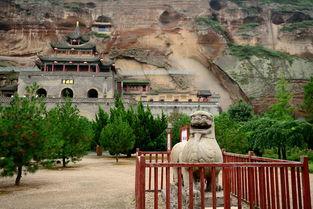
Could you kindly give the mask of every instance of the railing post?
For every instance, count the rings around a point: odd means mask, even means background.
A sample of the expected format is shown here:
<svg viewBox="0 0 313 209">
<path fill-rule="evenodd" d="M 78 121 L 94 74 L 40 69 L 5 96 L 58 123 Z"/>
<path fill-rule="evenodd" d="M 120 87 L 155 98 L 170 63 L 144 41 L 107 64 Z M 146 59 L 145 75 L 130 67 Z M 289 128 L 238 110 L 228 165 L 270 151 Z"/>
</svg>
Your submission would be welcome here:
<svg viewBox="0 0 313 209">
<path fill-rule="evenodd" d="M 226 161 L 226 153 L 225 155 L 226 151 L 223 147 L 223 149 L 221 149 L 223 158 L 223 163 L 227 162 Z"/>
<path fill-rule="evenodd" d="M 167 162 L 171 162 L 171 151 L 167 151 Z"/>
<path fill-rule="evenodd" d="M 308 157 L 304 156 L 301 157 L 301 162 L 303 163 L 302 176 L 303 195 L 303 200 L 304 209 L 311 209 L 311 203 L 310 188 L 309 171 L 308 161 Z"/>
<path fill-rule="evenodd" d="M 170 167 L 166 167 L 166 209 L 170 209 Z"/>
<path fill-rule="evenodd" d="M 191 166 L 189 169 L 188 167 L 189 185 L 189 209 L 193 209 L 194 208 L 193 205 L 194 207 L 193 199 L 194 195 L 193 190 L 193 169 Z"/>
<path fill-rule="evenodd" d="M 139 205 L 141 204 L 140 201 L 138 190 L 139 186 L 139 159 L 137 155 L 136 161 L 135 176 L 135 193 L 136 205 L 136 209 L 140 209 Z"/>
<path fill-rule="evenodd" d="M 249 151 L 248 154 L 249 158 L 249 162 L 251 162 L 251 159 L 253 155 L 254 157 L 254 152 L 253 151 Z"/>
<path fill-rule="evenodd" d="M 230 209 L 230 183 L 229 172 L 229 168 L 225 167 L 224 166 L 222 173 L 223 179 L 224 195 L 224 209 Z"/>
<path fill-rule="evenodd" d="M 254 188 L 255 186 L 253 180 L 254 182 L 253 168 L 250 168 L 249 166 L 248 171 L 247 177 L 248 179 L 248 188 L 247 193 L 248 191 L 248 197 L 247 197 L 249 202 L 250 208 L 250 209 L 254 208 L 254 202 L 255 204 L 254 197 Z M 265 194 L 260 194 L 263 195 Z"/>
<path fill-rule="evenodd" d="M 139 158 L 140 163 L 139 167 L 140 171 L 140 182 L 139 180 L 140 184 L 139 183 L 140 191 L 140 201 L 141 205 L 140 209 L 145 209 L 145 178 L 146 180 L 145 173 L 145 166 L 146 168 L 145 158 L 144 156 L 140 156 L 140 160 Z"/>
</svg>

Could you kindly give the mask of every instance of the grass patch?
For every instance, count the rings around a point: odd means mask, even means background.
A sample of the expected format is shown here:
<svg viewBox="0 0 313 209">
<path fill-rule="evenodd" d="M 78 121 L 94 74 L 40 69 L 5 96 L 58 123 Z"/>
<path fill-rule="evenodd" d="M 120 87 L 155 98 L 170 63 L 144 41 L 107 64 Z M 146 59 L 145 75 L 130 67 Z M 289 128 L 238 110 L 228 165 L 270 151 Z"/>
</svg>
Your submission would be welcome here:
<svg viewBox="0 0 313 209">
<path fill-rule="evenodd" d="M 70 11 L 74 12 L 79 13 L 83 12 L 85 7 L 85 4 L 80 2 L 72 2 L 68 3 L 64 3 L 64 7 Z"/>
<path fill-rule="evenodd" d="M 259 26 L 259 23 L 244 23 L 246 24 L 242 24 L 239 28 L 240 31 L 249 31 L 253 30 Z"/>
<path fill-rule="evenodd" d="M 239 58 L 243 60 L 245 59 L 249 59 L 253 56 L 255 56 L 265 58 L 277 58 L 281 59 L 286 60 L 291 63 L 294 59 L 295 57 L 285 53 L 269 49 L 259 45 L 253 46 L 249 45 L 245 45 L 229 44 L 229 46 L 230 54 Z"/>
<path fill-rule="evenodd" d="M 260 0 L 259 3 L 264 5 L 265 4 L 277 4 L 274 8 L 273 6 L 273 11 L 287 12 L 302 11 L 312 11 L 313 5 L 313 1 L 311 0 L 267 0 Z M 229 0 L 237 5 L 242 8 L 247 8 L 247 2 L 249 1 L 237 0 Z M 246 11 L 249 13 L 251 13 L 251 11 Z"/>
<path fill-rule="evenodd" d="M 210 27 L 211 28 L 215 31 L 221 34 L 221 36 L 224 32 L 225 34 L 225 29 L 222 27 L 218 21 L 213 19 L 209 17 L 197 17 L 196 19 L 196 23 L 200 26 Z"/>
<path fill-rule="evenodd" d="M 297 6 L 301 6 L 305 7 L 309 6 L 313 6 L 313 4 L 312 0 L 261 0 L 262 3 L 268 4 L 272 3 L 283 4 L 287 4 Z"/>
<path fill-rule="evenodd" d="M 204 17 L 197 17 L 196 20 L 196 24 L 199 26 L 212 28 L 214 31 L 221 35 L 229 42 L 229 36 L 224 27 L 216 20 L 210 17 L 206 17 L 202 16 Z"/>
<path fill-rule="evenodd" d="M 281 29 L 281 31 L 286 32 L 292 32 L 298 29 L 302 29 L 311 28 L 313 27 L 313 20 L 307 20 L 305 21 L 293 23 L 289 23 L 284 25 Z"/>
<path fill-rule="evenodd" d="M 246 2 L 242 0 L 229 0 L 232 2 L 236 4 L 241 7 L 244 7 Z"/>
</svg>

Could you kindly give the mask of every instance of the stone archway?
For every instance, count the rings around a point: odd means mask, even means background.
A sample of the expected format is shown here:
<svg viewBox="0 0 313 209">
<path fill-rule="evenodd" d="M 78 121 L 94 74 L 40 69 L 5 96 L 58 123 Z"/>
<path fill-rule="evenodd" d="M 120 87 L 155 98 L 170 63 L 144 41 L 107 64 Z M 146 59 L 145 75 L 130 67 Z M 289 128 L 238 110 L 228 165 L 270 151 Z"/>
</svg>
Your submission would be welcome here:
<svg viewBox="0 0 313 209">
<path fill-rule="evenodd" d="M 64 88 L 61 92 L 61 97 L 64 98 L 66 97 L 73 98 L 73 94 L 74 96 L 73 91 L 73 90 L 69 88 Z"/>
<path fill-rule="evenodd" d="M 40 88 L 36 91 L 36 95 L 39 97 L 47 97 L 47 92 L 44 88 Z"/>
<path fill-rule="evenodd" d="M 90 89 L 89 91 L 88 89 L 87 96 L 89 98 L 98 98 L 98 91 L 94 89 Z"/>
</svg>

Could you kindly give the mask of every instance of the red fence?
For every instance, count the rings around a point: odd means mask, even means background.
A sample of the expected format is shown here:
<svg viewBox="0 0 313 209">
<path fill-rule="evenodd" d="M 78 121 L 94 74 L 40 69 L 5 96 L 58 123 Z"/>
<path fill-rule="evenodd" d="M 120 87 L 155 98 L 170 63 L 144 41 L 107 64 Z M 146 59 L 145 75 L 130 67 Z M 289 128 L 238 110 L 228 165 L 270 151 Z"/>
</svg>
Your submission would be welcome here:
<svg viewBox="0 0 313 209">
<path fill-rule="evenodd" d="M 136 209 L 146 209 L 146 198 L 147 192 L 153 192 L 153 209 L 162 208 L 171 209 L 171 189 L 170 180 L 172 172 L 177 172 L 178 181 L 177 186 L 177 209 L 183 208 L 183 195 L 182 170 L 187 168 L 189 179 L 189 192 L 188 196 L 189 209 L 193 209 L 195 205 L 192 175 L 194 169 L 199 169 L 200 175 L 200 208 L 204 209 L 207 204 L 205 197 L 205 187 L 206 183 L 205 176 L 205 170 L 210 169 L 212 174 L 211 179 L 211 186 L 212 196 L 210 204 L 214 209 L 217 207 L 216 188 L 215 182 L 217 177 L 214 172 L 218 169 L 222 169 L 222 181 L 224 201 L 224 209 L 230 209 L 232 203 L 231 199 L 236 198 L 236 206 L 240 209 L 246 204 L 251 209 L 257 208 L 264 209 L 311 209 L 311 204 L 308 163 L 308 158 L 304 157 L 301 162 L 295 162 L 255 157 L 251 155 L 241 155 L 223 152 L 224 163 L 169 163 L 170 152 L 138 152 L 136 167 L 135 193 L 136 199 Z M 165 194 L 165 199 L 164 204 L 159 204 L 159 194 L 162 189 Z"/>
</svg>

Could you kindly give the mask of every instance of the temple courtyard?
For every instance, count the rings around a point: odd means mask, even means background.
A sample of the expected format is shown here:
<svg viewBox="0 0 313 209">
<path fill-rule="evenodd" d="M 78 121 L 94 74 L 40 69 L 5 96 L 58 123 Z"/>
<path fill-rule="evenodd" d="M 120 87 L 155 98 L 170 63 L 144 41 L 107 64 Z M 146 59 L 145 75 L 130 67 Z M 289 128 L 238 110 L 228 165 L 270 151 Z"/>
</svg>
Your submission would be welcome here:
<svg viewBox="0 0 313 209">
<path fill-rule="evenodd" d="M 135 209 L 134 191 L 135 157 L 129 158 L 121 158 L 118 164 L 115 163 L 115 159 L 108 156 L 98 157 L 93 153 L 84 157 L 83 160 L 75 164 L 71 164 L 65 169 L 60 167 L 51 169 L 40 169 L 34 174 L 28 174 L 22 178 L 20 187 L 13 186 L 15 178 L 0 178 L 0 209 L 68 209 L 72 208 L 79 209 Z M 310 175 L 311 191 L 311 197 L 313 198 L 312 192 L 313 190 L 313 174 Z M 152 202 L 147 195 L 147 203 Z"/>
<path fill-rule="evenodd" d="M 0 178 L 0 209 L 59 209 L 99 209 L 127 209 L 134 208 L 134 196 L 133 198 L 134 188 L 135 158 L 121 158 L 117 165 L 114 158 L 106 157 L 97 157 L 93 152 L 83 158 L 83 160 L 75 164 L 70 164 L 68 168 L 40 169 L 36 173 L 23 176 L 21 182 L 21 186 L 17 187 L 14 186 L 14 178 Z"/>
</svg>

